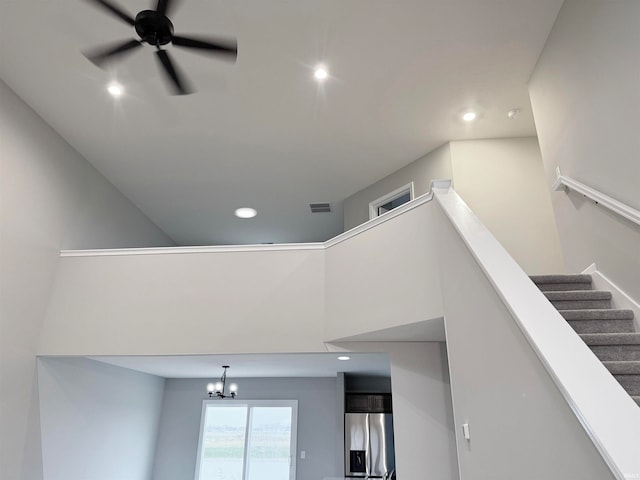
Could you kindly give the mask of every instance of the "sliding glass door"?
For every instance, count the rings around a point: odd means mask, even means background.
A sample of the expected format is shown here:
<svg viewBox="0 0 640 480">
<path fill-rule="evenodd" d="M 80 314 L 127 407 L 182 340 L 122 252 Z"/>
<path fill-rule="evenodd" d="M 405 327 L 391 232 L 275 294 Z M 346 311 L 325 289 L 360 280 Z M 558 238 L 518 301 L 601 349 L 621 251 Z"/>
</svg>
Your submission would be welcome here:
<svg viewBox="0 0 640 480">
<path fill-rule="evenodd" d="M 203 405 L 195 480 L 295 480 L 296 439 L 297 419 L 297 400 L 261 401 L 256 400 L 246 401 L 206 400 Z"/>
</svg>

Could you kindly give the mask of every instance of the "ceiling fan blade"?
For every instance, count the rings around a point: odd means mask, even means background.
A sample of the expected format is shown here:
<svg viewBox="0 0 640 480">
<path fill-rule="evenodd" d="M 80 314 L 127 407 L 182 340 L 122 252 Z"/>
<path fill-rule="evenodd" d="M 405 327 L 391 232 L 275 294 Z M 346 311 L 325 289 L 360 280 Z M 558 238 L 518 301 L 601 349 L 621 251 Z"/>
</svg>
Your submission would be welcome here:
<svg viewBox="0 0 640 480">
<path fill-rule="evenodd" d="M 188 37 L 172 36 L 172 43 L 176 46 L 196 49 L 215 54 L 223 54 L 235 57 L 237 56 L 237 44 L 233 41 L 220 42 L 213 40 L 201 39 Z"/>
<path fill-rule="evenodd" d="M 86 58 L 99 67 L 101 67 L 105 64 L 116 59 L 124 53 L 130 53 L 134 48 L 142 46 L 142 42 L 136 39 L 122 42 L 85 53 Z"/>
<path fill-rule="evenodd" d="M 175 93 L 179 95 L 185 95 L 193 92 L 192 90 L 188 85 L 181 74 L 178 73 L 166 50 L 158 50 L 156 53 L 159 60 L 164 69 L 165 72 L 170 79 L 172 83 Z"/>
<path fill-rule="evenodd" d="M 91 2 L 101 6 L 125 22 L 134 27 L 135 22 L 134 18 L 119 7 L 110 2 L 103 0 L 90 0 Z"/>
<path fill-rule="evenodd" d="M 177 1 L 175 0 L 158 0 L 156 9 L 157 13 L 158 13 L 164 16 L 168 16 L 171 11 L 175 8 Z"/>
</svg>

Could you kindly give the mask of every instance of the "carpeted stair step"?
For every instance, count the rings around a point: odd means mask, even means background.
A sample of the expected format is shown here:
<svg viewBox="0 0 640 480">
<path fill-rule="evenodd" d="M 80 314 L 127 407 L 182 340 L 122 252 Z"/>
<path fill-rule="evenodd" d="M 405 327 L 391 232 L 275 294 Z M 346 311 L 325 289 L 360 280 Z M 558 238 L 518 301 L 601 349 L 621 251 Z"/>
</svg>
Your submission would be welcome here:
<svg viewBox="0 0 640 480">
<path fill-rule="evenodd" d="M 625 390 L 632 396 L 636 396 L 640 395 L 640 375 L 613 375 L 616 379 Z"/>
<path fill-rule="evenodd" d="M 640 361 L 604 361 L 603 364 L 612 374 L 627 375 L 640 375 Z"/>
<path fill-rule="evenodd" d="M 636 332 L 633 310 L 612 309 L 612 294 L 608 292 L 592 290 L 591 275 L 540 275 L 529 277 L 584 341 L 636 403 L 640 406 L 640 333 Z"/>
<path fill-rule="evenodd" d="M 640 361 L 640 333 L 595 333 L 593 334 L 580 334 L 580 336 L 601 361 Z"/>
<path fill-rule="evenodd" d="M 581 274 L 577 275 L 537 275 L 529 277 L 537 285 L 540 290 L 544 292 L 549 291 L 564 291 L 587 290 L 591 290 L 592 286 L 592 280 L 590 275 Z"/>
<path fill-rule="evenodd" d="M 612 373 L 621 386 L 632 396 L 638 396 L 640 399 L 640 361 L 605 361 L 603 363 L 610 373 Z"/>
<path fill-rule="evenodd" d="M 614 309 L 579 309 L 577 310 L 561 310 L 560 313 L 574 329 L 578 333 L 616 333 L 635 332 L 634 319 L 634 314 L 632 310 Z"/>
<path fill-rule="evenodd" d="M 543 292 L 544 294 L 558 310 L 594 309 L 607 309 L 611 308 L 611 298 L 612 296 L 610 292 L 588 290 L 590 291 L 563 291 Z"/>
</svg>

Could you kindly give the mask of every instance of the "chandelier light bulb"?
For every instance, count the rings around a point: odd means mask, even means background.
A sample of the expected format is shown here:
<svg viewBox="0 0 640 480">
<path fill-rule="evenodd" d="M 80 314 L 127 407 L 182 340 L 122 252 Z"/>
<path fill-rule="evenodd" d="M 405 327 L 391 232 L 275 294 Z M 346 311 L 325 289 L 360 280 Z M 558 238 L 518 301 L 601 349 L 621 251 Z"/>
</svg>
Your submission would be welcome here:
<svg viewBox="0 0 640 480">
<path fill-rule="evenodd" d="M 237 393 L 238 389 L 238 385 L 234 383 L 233 383 L 229 385 L 229 390 L 233 395 L 233 393 Z"/>
<path fill-rule="evenodd" d="M 213 383 L 209 383 L 207 386 L 207 392 L 210 394 L 214 393 L 215 389 L 215 385 Z"/>
<path fill-rule="evenodd" d="M 215 393 L 222 392 L 223 386 L 222 382 L 216 382 L 215 387 Z"/>
</svg>

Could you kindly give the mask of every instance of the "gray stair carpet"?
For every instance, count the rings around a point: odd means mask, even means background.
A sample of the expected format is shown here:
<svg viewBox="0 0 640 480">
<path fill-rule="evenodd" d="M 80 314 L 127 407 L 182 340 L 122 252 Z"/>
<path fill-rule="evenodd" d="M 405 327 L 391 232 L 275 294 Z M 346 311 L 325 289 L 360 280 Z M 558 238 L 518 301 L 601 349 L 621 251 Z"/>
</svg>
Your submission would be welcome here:
<svg viewBox="0 0 640 480">
<path fill-rule="evenodd" d="M 635 328 L 633 311 L 629 310 L 612 308 L 611 293 L 592 289 L 592 280 L 590 275 L 539 275 L 530 277 L 536 285 L 585 342 L 632 398 L 640 406 L 640 334 Z"/>
</svg>

